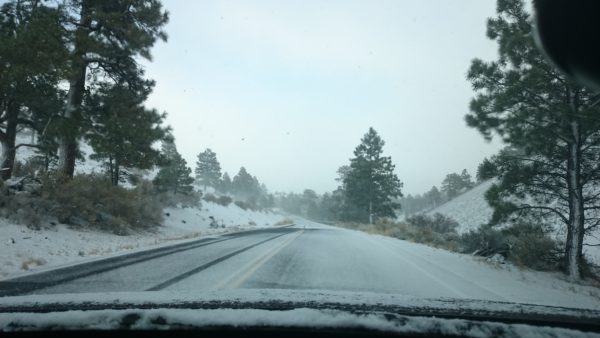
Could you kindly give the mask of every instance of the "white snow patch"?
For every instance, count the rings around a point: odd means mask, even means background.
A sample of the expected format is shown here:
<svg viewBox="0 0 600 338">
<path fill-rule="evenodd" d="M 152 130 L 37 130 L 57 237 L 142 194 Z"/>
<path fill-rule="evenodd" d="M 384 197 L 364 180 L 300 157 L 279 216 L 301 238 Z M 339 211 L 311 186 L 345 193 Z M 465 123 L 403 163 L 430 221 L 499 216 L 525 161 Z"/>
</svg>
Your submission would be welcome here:
<svg viewBox="0 0 600 338">
<path fill-rule="evenodd" d="M 494 182 L 493 180 L 489 180 L 478 185 L 472 189 L 449 201 L 431 210 L 427 214 L 431 215 L 438 213 L 451 217 L 459 223 L 458 232 L 463 233 L 476 229 L 481 225 L 489 222 L 491 218 L 493 211 L 485 199 L 484 195 Z"/>
<path fill-rule="evenodd" d="M 232 203 L 227 207 L 203 201 L 201 208 L 167 208 L 163 211 L 171 216 L 164 216 L 164 225 L 152 231 L 140 232 L 125 236 L 120 236 L 96 230 L 76 228 L 61 224 L 53 226 L 49 225 L 37 230 L 11 223 L 4 219 L 0 219 L 0 279 L 5 279 L 33 271 L 39 271 L 75 263 L 127 253 L 196 239 L 201 237 L 263 227 L 270 227 L 285 218 L 281 214 L 243 210 Z M 209 216 L 213 216 L 225 228 L 211 229 Z"/>
</svg>

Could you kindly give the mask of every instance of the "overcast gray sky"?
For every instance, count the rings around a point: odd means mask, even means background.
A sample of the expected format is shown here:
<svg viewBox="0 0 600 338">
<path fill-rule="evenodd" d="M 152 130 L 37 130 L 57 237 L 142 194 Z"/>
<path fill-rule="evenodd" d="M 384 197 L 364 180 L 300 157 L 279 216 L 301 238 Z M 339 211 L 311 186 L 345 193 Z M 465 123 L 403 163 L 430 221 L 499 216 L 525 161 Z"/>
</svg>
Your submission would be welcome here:
<svg viewBox="0 0 600 338">
<path fill-rule="evenodd" d="M 250 0 L 228 1 L 196 1 L 164 0 L 172 18 L 166 29 L 169 35 L 168 43 L 160 43 L 153 49 L 154 61 L 147 66 L 147 75 L 157 81 L 157 86 L 147 105 L 169 112 L 167 123 L 173 127 L 178 149 L 193 169 L 196 155 L 208 147 L 216 152 L 223 169 L 233 176 L 243 165 L 272 191 L 300 191 L 309 187 L 320 193 L 336 189 L 336 169 L 346 164 L 368 128 L 372 125 L 386 142 L 384 153 L 392 157 L 406 193 L 420 193 L 440 183 L 447 173 L 468 169 L 472 174 L 479 162 L 499 149 L 499 143 L 486 143 L 476 131 L 467 127 L 464 121 L 472 91 L 464 76 L 473 57 L 492 59 L 496 54 L 496 45 L 485 37 L 485 20 L 494 14 L 495 0 L 464 0 L 260 1 Z"/>
</svg>

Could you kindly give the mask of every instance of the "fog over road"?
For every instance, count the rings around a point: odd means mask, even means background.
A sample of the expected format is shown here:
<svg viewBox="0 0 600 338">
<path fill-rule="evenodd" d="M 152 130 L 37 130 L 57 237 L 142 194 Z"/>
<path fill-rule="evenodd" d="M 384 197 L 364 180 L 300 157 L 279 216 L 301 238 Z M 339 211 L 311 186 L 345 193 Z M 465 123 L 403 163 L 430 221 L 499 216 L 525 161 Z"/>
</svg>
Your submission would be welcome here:
<svg viewBox="0 0 600 338">
<path fill-rule="evenodd" d="M 30 290 L 23 289 L 19 292 L 8 292 L 3 294 L 42 294 L 145 291 L 193 291 L 233 289 L 303 289 L 390 293 L 429 298 L 465 298 L 553 305 L 600 308 L 600 301 L 595 297 L 569 291 L 569 284 L 550 274 L 524 271 L 506 265 L 495 266 L 475 257 L 463 255 L 391 238 L 358 232 L 306 221 L 302 221 L 291 227 L 258 230 L 205 239 L 195 244 L 170 251 L 138 256 L 137 260 L 128 259 L 93 270 L 93 263 L 86 263 L 91 270 L 79 277 L 76 270 L 72 276 L 61 281 L 52 271 L 0 283 L 0 290 L 18 289 L 22 286 L 32 286 Z"/>
</svg>

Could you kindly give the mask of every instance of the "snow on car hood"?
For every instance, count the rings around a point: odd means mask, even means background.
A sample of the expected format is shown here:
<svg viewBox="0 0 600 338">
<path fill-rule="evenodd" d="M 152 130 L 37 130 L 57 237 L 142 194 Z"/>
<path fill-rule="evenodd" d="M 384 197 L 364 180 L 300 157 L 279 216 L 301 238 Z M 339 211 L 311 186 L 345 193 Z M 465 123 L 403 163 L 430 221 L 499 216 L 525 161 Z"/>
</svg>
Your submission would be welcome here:
<svg viewBox="0 0 600 338">
<path fill-rule="evenodd" d="M 469 336 L 486 336 L 500 332 L 507 336 L 521 336 L 533 333 L 544 335 L 587 336 L 582 332 L 568 329 L 575 327 L 598 331 L 600 324 L 600 309 L 580 309 L 476 300 L 452 299 L 426 299 L 394 294 L 340 292 L 312 290 L 277 290 L 257 289 L 196 292 L 90 293 L 59 295 L 32 295 L 0 298 L 0 330 L 89 329 L 120 329 L 187 328 L 213 326 L 248 327 L 295 327 L 365 329 L 393 332 L 435 332 L 441 334 L 457 334 Z M 544 326 L 558 326 L 562 328 L 549 328 Z"/>
</svg>

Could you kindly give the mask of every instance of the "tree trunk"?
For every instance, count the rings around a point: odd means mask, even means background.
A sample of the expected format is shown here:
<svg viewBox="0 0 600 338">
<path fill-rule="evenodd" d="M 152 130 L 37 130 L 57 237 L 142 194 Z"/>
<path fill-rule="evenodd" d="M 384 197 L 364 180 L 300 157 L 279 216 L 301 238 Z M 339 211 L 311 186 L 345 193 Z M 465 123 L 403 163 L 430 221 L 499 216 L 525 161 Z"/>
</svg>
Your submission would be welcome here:
<svg viewBox="0 0 600 338">
<path fill-rule="evenodd" d="M 567 231 L 567 240 L 565 249 L 566 259 L 567 273 L 571 279 L 576 280 L 581 279 L 581 269 L 584 232 L 584 223 L 585 219 L 583 197 L 583 190 L 581 180 L 581 127 L 579 121 L 575 119 L 570 123 L 572 138 L 572 142 L 568 146 L 569 158 L 567 164 L 567 181 L 569 200 L 569 223 Z M 577 111 L 576 102 L 572 96 L 571 103 L 574 112 Z"/>
<path fill-rule="evenodd" d="M 0 164 L 1 176 L 4 181 L 11 178 L 14 167 L 16 152 L 16 147 L 15 149 L 18 119 L 18 110 L 14 109 L 14 107 L 9 107 L 9 110 L 7 111 L 6 130 L 0 138 L 0 142 L 2 149 L 0 156 Z"/>
<path fill-rule="evenodd" d="M 64 121 L 62 134 L 59 140 L 59 160 L 58 171 L 68 178 L 72 178 L 74 173 L 75 162 L 78 152 L 78 144 L 77 140 L 79 129 L 81 122 L 81 114 L 80 110 L 84 95 L 87 65 L 84 59 L 85 51 L 85 40 L 88 33 L 87 28 L 91 23 L 91 19 L 88 8 L 88 1 L 84 0 L 81 6 L 79 25 L 75 33 L 75 44 L 74 53 L 72 57 L 72 76 L 69 80 L 69 89 L 64 112 L 62 116 Z"/>
<path fill-rule="evenodd" d="M 118 161 L 115 157 L 114 166 L 114 178 L 113 185 L 118 187 L 120 175 L 120 166 Z"/>
<path fill-rule="evenodd" d="M 108 170 L 110 178 L 111 183 L 112 183 L 114 179 L 113 162 L 112 156 L 109 155 L 108 160 Z"/>
<path fill-rule="evenodd" d="M 69 89 L 67 97 L 66 107 L 63 114 L 64 121 L 62 134 L 59 140 L 59 161 L 58 168 L 59 172 L 69 178 L 73 178 L 76 157 L 78 152 L 78 145 L 77 138 L 81 119 L 79 111 L 82 103 L 85 86 L 86 66 L 79 70 L 78 78 L 70 81 Z"/>
</svg>

